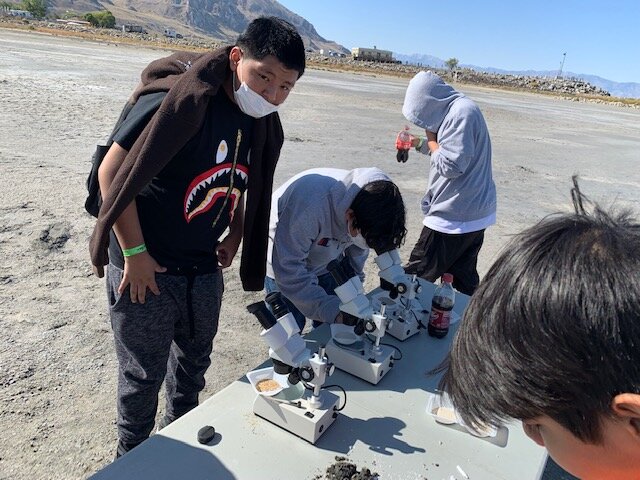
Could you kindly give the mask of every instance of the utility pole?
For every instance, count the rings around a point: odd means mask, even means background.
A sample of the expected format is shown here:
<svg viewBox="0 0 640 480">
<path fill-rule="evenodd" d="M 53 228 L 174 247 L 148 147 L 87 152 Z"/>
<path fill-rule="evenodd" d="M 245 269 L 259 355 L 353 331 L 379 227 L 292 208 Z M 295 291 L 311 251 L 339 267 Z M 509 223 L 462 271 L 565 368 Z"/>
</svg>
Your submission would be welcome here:
<svg viewBox="0 0 640 480">
<path fill-rule="evenodd" d="M 563 67 L 565 62 L 566 54 L 564 51 L 563 56 L 558 73 L 557 74 L 556 79 L 558 79 L 562 78 Z"/>
</svg>

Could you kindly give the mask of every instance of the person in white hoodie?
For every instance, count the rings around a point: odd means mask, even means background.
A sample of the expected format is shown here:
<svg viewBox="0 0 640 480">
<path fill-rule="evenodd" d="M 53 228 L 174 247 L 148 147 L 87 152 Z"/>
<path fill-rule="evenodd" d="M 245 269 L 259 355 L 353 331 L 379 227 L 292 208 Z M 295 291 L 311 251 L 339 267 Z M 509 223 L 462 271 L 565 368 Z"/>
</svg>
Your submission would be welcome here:
<svg viewBox="0 0 640 480">
<path fill-rule="evenodd" d="M 265 292 L 279 291 L 302 330 L 308 318 L 314 320 L 314 327 L 321 323 L 343 323 L 339 308 L 340 302 L 333 289 L 337 286 L 326 266 L 333 260 L 348 262 L 354 271 L 364 279 L 363 269 L 370 247 L 380 254 L 400 246 L 406 236 L 404 203 L 398 188 L 385 173 L 377 168 L 358 168 L 350 171 L 338 169 L 320 168 L 304 171 L 293 177 L 275 191 L 272 197 Z"/>
<path fill-rule="evenodd" d="M 428 187 L 421 204 L 424 216 L 423 223 L 424 227 L 405 267 L 405 271 L 433 282 L 447 272 L 454 276 L 453 286 L 460 292 L 471 295 L 478 285 L 477 260 L 484 238 L 485 229 L 496 222 L 496 189 L 492 176 L 492 151 L 488 129 L 481 111 L 473 101 L 447 84 L 437 75 L 429 71 L 421 71 L 412 78 L 406 91 L 402 112 L 406 119 L 425 130 L 427 138 L 418 136 L 412 137 L 412 145 L 421 153 L 430 156 Z"/>
</svg>

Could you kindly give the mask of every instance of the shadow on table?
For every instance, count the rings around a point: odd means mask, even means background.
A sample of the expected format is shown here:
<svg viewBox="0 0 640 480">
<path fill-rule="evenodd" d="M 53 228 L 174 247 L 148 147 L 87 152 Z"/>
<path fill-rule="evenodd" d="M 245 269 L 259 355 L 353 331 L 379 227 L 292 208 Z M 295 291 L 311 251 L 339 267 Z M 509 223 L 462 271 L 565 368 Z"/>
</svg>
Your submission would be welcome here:
<svg viewBox="0 0 640 480">
<path fill-rule="evenodd" d="M 90 480 L 140 480 L 144 479 L 165 480 L 173 480 L 183 478 L 214 478 L 218 480 L 236 480 L 235 476 L 221 463 L 213 453 L 207 451 L 161 435 L 153 435 L 138 448 L 144 447 L 143 451 L 135 449 L 136 456 L 127 454 L 90 477 Z"/>
<path fill-rule="evenodd" d="M 401 431 L 407 426 L 404 422 L 396 418 L 388 417 L 371 418 L 364 420 L 341 415 L 328 431 L 316 442 L 316 447 L 326 450 L 345 454 L 349 452 L 357 441 L 366 444 L 372 452 L 383 455 L 393 455 L 394 451 L 405 454 L 424 453 L 425 449 L 411 445 L 401 439 L 402 435 Z"/>
</svg>

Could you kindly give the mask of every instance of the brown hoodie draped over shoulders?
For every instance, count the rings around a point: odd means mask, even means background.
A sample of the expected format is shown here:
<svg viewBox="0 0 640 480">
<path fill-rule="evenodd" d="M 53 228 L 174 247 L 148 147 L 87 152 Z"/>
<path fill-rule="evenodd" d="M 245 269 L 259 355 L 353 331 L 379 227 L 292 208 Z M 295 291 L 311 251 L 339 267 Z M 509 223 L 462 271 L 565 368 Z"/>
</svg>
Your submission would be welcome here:
<svg viewBox="0 0 640 480">
<path fill-rule="evenodd" d="M 224 47 L 208 53 L 180 52 L 150 63 L 141 76 L 141 83 L 129 100 L 134 104 L 141 95 L 163 91 L 168 92 L 156 113 L 137 139 L 118 170 L 103 201 L 90 242 L 90 254 L 94 270 L 100 278 L 104 275 L 103 267 L 109 263 L 108 255 L 109 233 L 117 219 L 138 194 L 169 162 L 200 129 L 210 100 L 216 95 L 231 71 L 229 65 L 229 53 L 232 47 Z M 262 290 L 264 285 L 270 206 L 274 173 L 284 138 L 278 112 L 255 120 L 251 142 L 251 156 L 244 224 L 240 272 L 243 288 L 249 291 Z"/>
</svg>

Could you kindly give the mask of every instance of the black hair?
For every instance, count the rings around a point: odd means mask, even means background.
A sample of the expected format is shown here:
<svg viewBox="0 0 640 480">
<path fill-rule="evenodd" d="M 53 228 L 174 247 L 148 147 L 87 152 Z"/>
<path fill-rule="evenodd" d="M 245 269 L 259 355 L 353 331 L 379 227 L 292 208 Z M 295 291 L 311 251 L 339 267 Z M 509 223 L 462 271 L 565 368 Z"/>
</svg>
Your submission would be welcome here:
<svg viewBox="0 0 640 480">
<path fill-rule="evenodd" d="M 501 253 L 471 298 L 452 346 L 440 387 L 446 390 L 465 421 L 475 424 L 498 424 L 507 419 L 526 420 L 545 415 L 562 425 L 580 440 L 596 444 L 602 441 L 601 419 L 613 416 L 611 401 L 619 393 L 640 393 L 640 226 L 629 211 L 607 213 L 591 202 L 581 192 L 574 176 L 573 200 L 575 213 L 550 216 L 516 236 Z M 590 213 L 585 210 L 585 204 L 592 207 Z"/>
<path fill-rule="evenodd" d="M 354 214 L 353 227 L 358 228 L 368 245 L 380 254 L 401 246 L 404 241 L 407 231 L 405 227 L 406 214 L 404 204 L 399 189 L 393 182 L 385 180 L 377 180 L 364 185 L 354 199 L 350 207 Z"/>
<path fill-rule="evenodd" d="M 303 75 L 305 68 L 305 53 L 303 41 L 294 26 L 281 18 L 271 16 L 269 17 L 260 17 L 252 21 L 243 33 L 239 35 L 236 43 L 249 58 L 260 60 L 269 55 L 274 55 L 287 69 L 299 71 L 298 79 Z"/>
</svg>

